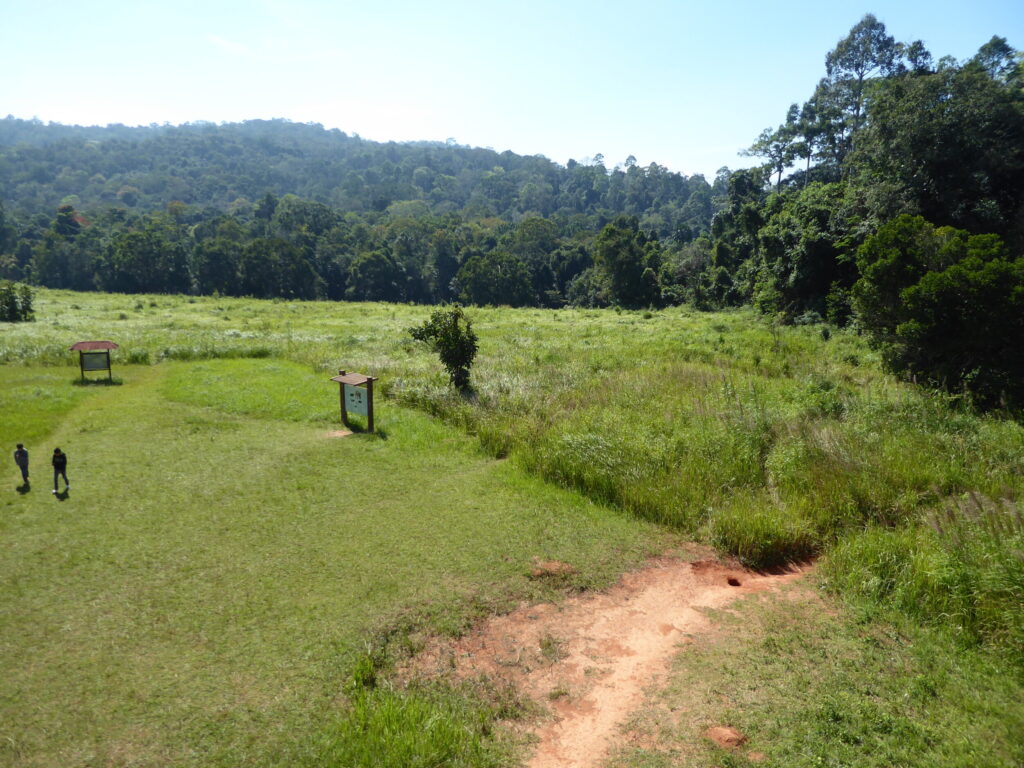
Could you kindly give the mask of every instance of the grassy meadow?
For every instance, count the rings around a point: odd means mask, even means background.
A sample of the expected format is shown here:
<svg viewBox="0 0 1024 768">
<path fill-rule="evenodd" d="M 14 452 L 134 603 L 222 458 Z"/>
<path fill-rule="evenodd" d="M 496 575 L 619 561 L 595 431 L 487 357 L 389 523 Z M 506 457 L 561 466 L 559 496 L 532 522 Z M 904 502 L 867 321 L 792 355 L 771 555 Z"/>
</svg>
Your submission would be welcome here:
<svg viewBox="0 0 1024 768">
<path fill-rule="evenodd" d="M 417 632 L 459 632 L 474 618 L 530 600 L 607 584 L 626 567 L 673 544 L 673 536 L 483 455 L 470 438 L 423 414 L 389 403 L 379 416 L 385 435 L 328 439 L 338 386 L 289 361 L 221 360 L 116 368 L 122 386 L 72 387 L 72 368 L 0 367 L 4 444 L 31 434 L 32 488 L 18 494 L 15 468 L 0 506 L 0 668 L 0 765 L 197 765 L 317 764 L 321 741 L 331 745 L 338 705 L 361 658 L 380 652 L 388 635 L 413 647 Z M 56 444 L 69 454 L 68 498 L 52 496 L 47 453 Z M 534 558 L 570 561 L 577 571 L 558 585 L 530 578 Z M 434 691 L 417 706 L 431 715 L 467 704 Z M 402 698 L 403 716 L 415 724 L 417 699 Z M 453 715 L 439 723 L 461 737 L 465 729 Z M 444 732 L 440 750 L 461 748 Z M 37 407 L 41 399 L 54 405 L 52 415 Z M 71 402 L 46 392 L 73 392 Z M 297 394 L 296 380 L 312 384 Z"/>
<path fill-rule="evenodd" d="M 16 467 L 0 507 L 0 724 L 0 760 L 15 765 L 358 765 L 379 738 L 397 745 L 389 765 L 492 765 L 512 760 L 488 723 L 516 708 L 501 691 L 424 690 L 400 694 L 373 682 L 383 663 L 381 648 L 414 644 L 423 631 L 458 632 L 477 616 L 529 599 L 605 584 L 646 555 L 693 536 L 760 568 L 820 554 L 823 585 L 847 601 L 864 622 L 910 621 L 947 655 L 980 654 L 1010 672 L 1011 693 L 1024 689 L 1024 524 L 1015 503 L 1024 488 L 1024 428 L 1008 418 L 975 415 L 954 399 L 931 395 L 881 374 L 876 356 L 857 335 L 816 326 L 778 327 L 749 312 L 471 309 L 468 313 L 481 340 L 470 396 L 454 394 L 437 359 L 405 333 L 428 316 L 428 307 L 73 293 L 40 290 L 36 323 L 0 326 L 0 445 L 25 442 L 32 453 L 33 489 L 18 494 Z M 378 375 L 378 436 L 324 437 L 336 424 L 337 388 L 327 379 L 341 368 Z M 81 339 L 112 339 L 117 386 L 74 386 L 78 364 L 66 348 Z M 534 557 L 567 561 L 577 569 L 570 583 L 544 584 L 528 578 Z M 69 454 L 70 498 L 50 495 L 48 454 L 58 444 Z M 394 728 L 437 735 L 432 754 L 404 752 Z"/>
</svg>

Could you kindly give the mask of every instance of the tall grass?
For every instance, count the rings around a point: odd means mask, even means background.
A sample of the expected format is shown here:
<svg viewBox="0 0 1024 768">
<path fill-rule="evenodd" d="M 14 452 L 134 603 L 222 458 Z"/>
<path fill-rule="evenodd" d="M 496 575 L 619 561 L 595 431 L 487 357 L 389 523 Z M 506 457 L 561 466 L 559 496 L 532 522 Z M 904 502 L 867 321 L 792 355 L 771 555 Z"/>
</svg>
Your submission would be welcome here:
<svg viewBox="0 0 1024 768">
<path fill-rule="evenodd" d="M 756 568 L 778 565 L 794 560 L 803 560 L 817 553 L 821 546 L 821 541 L 808 517 L 790 507 L 774 505 L 762 493 L 743 496 L 733 496 L 726 507 L 716 514 L 711 525 L 712 540 L 719 548 L 733 553 L 744 563 Z"/>
<path fill-rule="evenodd" d="M 926 623 L 948 628 L 966 643 L 985 643 L 1005 649 L 1017 663 L 1024 665 L 1024 518 L 1015 504 L 1009 500 L 993 501 L 972 493 L 946 503 L 941 509 L 925 516 L 922 522 L 893 529 L 873 527 L 845 539 L 832 549 L 822 566 L 829 585 L 852 598 L 866 599 L 874 604 L 893 607 Z"/>
</svg>

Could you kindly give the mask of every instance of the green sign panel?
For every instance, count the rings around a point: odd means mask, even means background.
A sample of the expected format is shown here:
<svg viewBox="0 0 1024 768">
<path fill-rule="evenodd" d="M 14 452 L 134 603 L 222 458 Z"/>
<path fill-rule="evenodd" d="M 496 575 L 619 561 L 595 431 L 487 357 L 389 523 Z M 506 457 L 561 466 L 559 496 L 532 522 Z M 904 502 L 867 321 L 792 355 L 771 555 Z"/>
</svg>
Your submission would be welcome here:
<svg viewBox="0 0 1024 768">
<path fill-rule="evenodd" d="M 83 352 L 81 355 L 82 371 L 104 371 L 109 369 L 108 356 L 108 352 Z"/>
<path fill-rule="evenodd" d="M 353 386 L 345 384 L 344 389 L 345 406 L 347 412 L 366 416 L 368 412 L 368 395 L 367 390 L 361 387 Z"/>
</svg>

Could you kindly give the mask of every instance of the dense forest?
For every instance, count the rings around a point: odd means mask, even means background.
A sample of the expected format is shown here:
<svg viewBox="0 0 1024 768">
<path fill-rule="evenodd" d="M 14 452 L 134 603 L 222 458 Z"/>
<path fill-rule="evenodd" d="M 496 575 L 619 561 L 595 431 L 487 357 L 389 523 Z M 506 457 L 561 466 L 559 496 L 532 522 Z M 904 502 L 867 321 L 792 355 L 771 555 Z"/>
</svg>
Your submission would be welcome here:
<svg viewBox="0 0 1024 768">
<path fill-rule="evenodd" d="M 223 125 L 85 128 L 43 124 L 10 118 L 0 121 L 0 188 L 4 189 L 0 225 L 0 277 L 28 279 L 47 286 L 118 291 L 161 291 L 307 298 L 392 300 L 434 303 L 458 298 L 473 303 L 560 305 L 603 298 L 572 295 L 571 283 L 594 263 L 590 252 L 598 231 L 619 215 L 651 241 L 681 244 L 710 229 L 714 194 L 727 195 L 726 174 L 713 187 L 702 176 L 686 177 L 654 164 L 644 168 L 629 157 L 622 167 L 607 170 L 600 155 L 587 165 L 571 162 L 565 168 L 546 159 L 438 143 L 382 144 L 313 126 L 277 120 Z"/>
<path fill-rule="evenodd" d="M 626 160 L 610 170 L 601 157 L 563 167 L 547 159 L 443 143 L 376 143 L 323 127 L 278 120 L 219 125 L 71 127 L 10 118 L 0 121 L 0 277 L 55 287 L 93 290 L 484 304 L 654 307 L 687 302 L 700 309 L 751 303 L 780 322 L 851 324 L 872 337 L 892 370 L 953 392 L 966 393 L 979 405 L 1020 408 L 1024 401 L 1024 61 L 1005 39 L 995 36 L 966 61 L 933 57 L 920 42 L 897 42 L 876 18 L 868 14 L 826 55 L 822 80 L 804 103 L 795 103 L 745 151 L 764 165 L 738 171 L 720 170 L 713 182 Z"/>
</svg>

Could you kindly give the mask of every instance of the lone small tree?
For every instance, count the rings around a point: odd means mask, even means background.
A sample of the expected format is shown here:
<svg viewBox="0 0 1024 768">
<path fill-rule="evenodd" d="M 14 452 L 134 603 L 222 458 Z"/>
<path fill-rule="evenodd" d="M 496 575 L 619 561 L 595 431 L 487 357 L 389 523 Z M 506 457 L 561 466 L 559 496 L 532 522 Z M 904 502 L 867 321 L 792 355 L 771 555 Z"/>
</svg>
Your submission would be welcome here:
<svg viewBox="0 0 1024 768">
<path fill-rule="evenodd" d="M 471 322 L 465 316 L 460 305 L 435 310 L 422 326 L 410 328 L 409 332 L 413 339 L 427 343 L 436 352 L 449 374 L 451 384 L 460 390 L 466 390 L 469 385 L 470 370 L 478 348 L 476 335 L 472 329 Z"/>
</svg>

